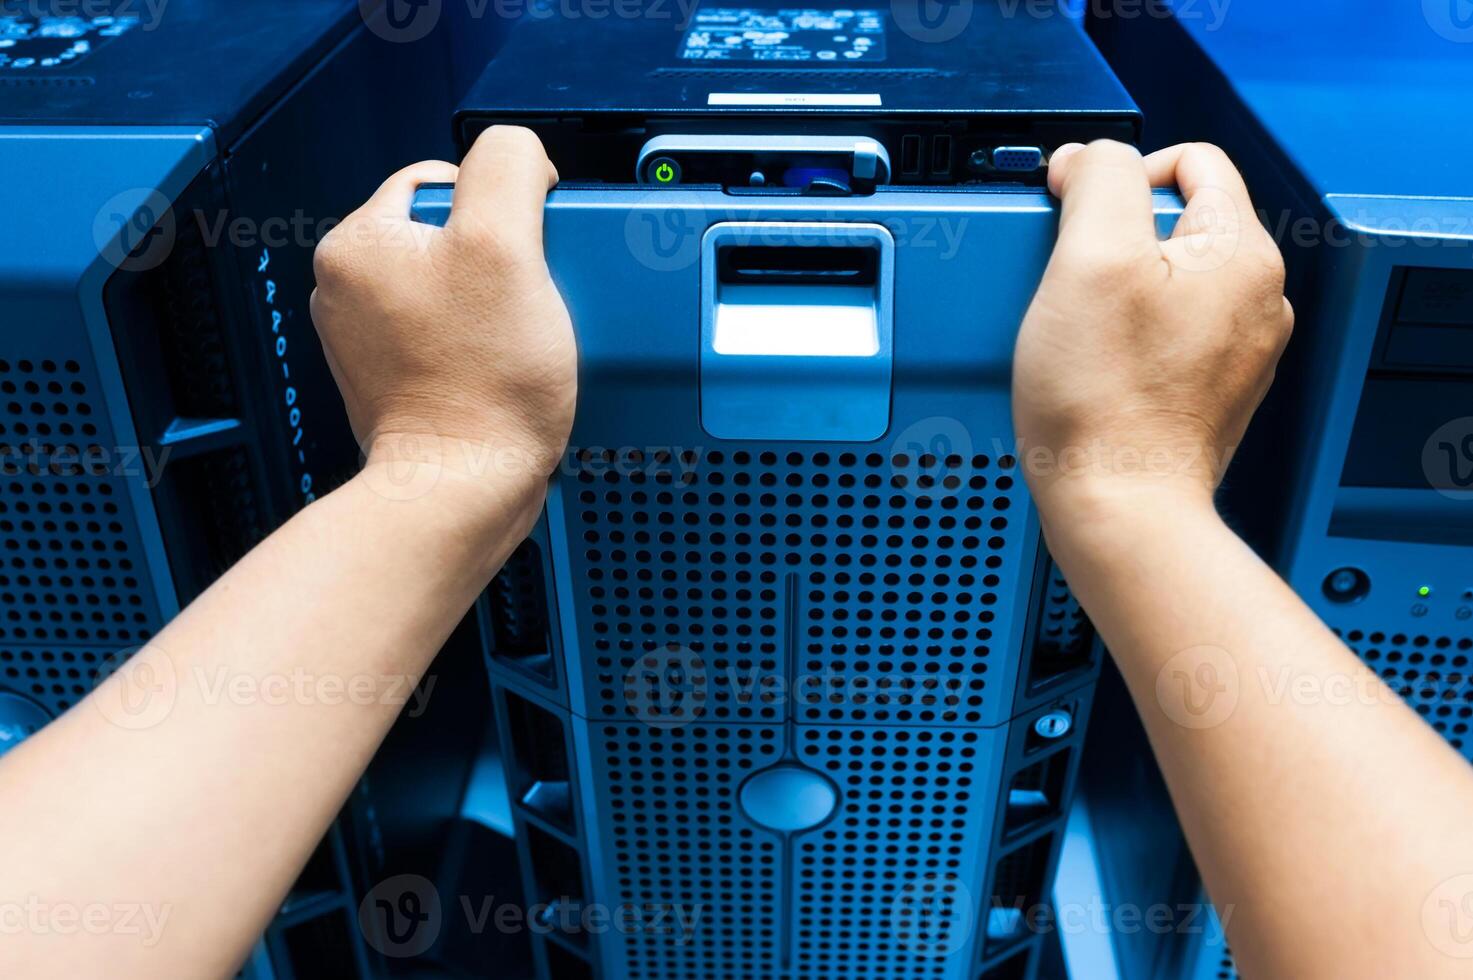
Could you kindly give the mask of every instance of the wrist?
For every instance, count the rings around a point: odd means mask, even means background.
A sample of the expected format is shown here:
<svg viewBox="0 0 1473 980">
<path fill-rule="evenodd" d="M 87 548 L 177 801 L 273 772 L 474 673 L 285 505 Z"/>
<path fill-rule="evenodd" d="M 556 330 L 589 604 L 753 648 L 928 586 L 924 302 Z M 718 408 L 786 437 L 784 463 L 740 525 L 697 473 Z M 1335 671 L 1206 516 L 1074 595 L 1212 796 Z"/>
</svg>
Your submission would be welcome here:
<svg viewBox="0 0 1473 980">
<path fill-rule="evenodd" d="M 1222 525 L 1222 520 L 1216 509 L 1211 488 L 1196 479 L 1093 477 L 1068 477 L 1032 489 L 1044 533 L 1051 551 L 1060 558 L 1067 554 L 1099 552 L 1118 555 L 1118 550 L 1149 535 L 1180 534 L 1183 527 Z"/>
<path fill-rule="evenodd" d="M 540 512 L 548 484 L 560 454 L 517 440 L 493 441 L 417 433 L 379 433 L 368 443 L 364 466 L 354 480 L 385 501 L 427 506 L 471 538 L 487 530 L 501 536 L 516 533 L 518 540 L 530 530 Z"/>
</svg>

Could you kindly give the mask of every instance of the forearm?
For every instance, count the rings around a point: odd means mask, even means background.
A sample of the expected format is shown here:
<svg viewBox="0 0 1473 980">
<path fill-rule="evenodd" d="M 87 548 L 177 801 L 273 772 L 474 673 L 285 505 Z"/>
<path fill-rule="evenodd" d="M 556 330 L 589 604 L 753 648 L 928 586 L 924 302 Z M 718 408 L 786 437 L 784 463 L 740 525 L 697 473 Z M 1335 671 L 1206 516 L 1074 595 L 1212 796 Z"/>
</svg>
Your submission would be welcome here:
<svg viewBox="0 0 1473 980">
<path fill-rule="evenodd" d="M 1149 485 L 1081 496 L 1044 517 L 1050 547 L 1113 654 L 1136 702 L 1213 900 L 1229 917 L 1228 930 L 1246 976 L 1453 976 L 1467 965 L 1443 955 L 1422 928 L 1423 904 L 1441 881 L 1473 870 L 1473 780 L 1464 762 L 1362 664 L 1218 518 L 1205 494 L 1197 502 Z"/>
<path fill-rule="evenodd" d="M 268 921 L 401 709 L 434 694 L 428 664 L 491 574 L 530 527 L 542 495 L 524 476 L 479 480 L 443 472 L 428 488 L 392 476 L 379 464 L 301 513 L 238 564 L 94 694 L 0 763 L 0 797 L 27 801 L 0 813 L 0 901 L 24 902 L 33 896 L 50 907 L 138 904 L 165 924 L 143 936 L 32 929 L 1 939 L 7 976 L 227 976 Z"/>
</svg>

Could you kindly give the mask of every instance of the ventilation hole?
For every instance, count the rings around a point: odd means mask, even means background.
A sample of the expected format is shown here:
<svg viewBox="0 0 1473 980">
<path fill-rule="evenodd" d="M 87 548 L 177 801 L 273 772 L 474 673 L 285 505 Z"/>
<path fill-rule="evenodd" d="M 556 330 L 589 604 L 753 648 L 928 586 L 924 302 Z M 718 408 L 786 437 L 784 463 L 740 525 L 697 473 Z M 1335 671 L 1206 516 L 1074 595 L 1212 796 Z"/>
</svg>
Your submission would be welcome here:
<svg viewBox="0 0 1473 980">
<path fill-rule="evenodd" d="M 30 646 L 133 645 L 148 639 L 159 627 L 158 616 L 139 581 L 140 548 L 124 483 L 144 463 L 138 455 L 116 447 L 97 423 L 76 421 L 95 412 L 77 361 L 42 358 L 0 362 L 3 391 L 16 390 L 17 400 L 0 400 L 0 642 Z M 46 401 L 19 400 L 33 394 Z"/>
<path fill-rule="evenodd" d="M 1335 631 L 1351 649 L 1464 757 L 1473 762 L 1473 637 L 1409 635 L 1352 629 Z"/>
<path fill-rule="evenodd" d="M 577 505 L 568 508 L 569 537 L 578 547 L 571 567 L 586 676 L 592 678 L 592 709 L 608 719 L 659 713 L 622 681 L 634 672 L 677 658 L 713 679 L 700 718 L 706 721 L 779 721 L 789 694 L 799 721 L 899 724 L 981 723 L 990 705 L 989 667 L 1022 543 L 1008 514 L 1012 501 L 1011 460 L 865 455 L 777 448 L 682 457 L 583 451 L 577 458 Z M 794 607 L 794 689 L 788 692 L 782 654 L 788 605 Z"/>
<path fill-rule="evenodd" d="M 94 688 L 109 652 L 104 650 L 19 647 L 0 644 L 0 688 L 7 688 L 31 698 L 55 716 L 73 706 Z"/>
</svg>

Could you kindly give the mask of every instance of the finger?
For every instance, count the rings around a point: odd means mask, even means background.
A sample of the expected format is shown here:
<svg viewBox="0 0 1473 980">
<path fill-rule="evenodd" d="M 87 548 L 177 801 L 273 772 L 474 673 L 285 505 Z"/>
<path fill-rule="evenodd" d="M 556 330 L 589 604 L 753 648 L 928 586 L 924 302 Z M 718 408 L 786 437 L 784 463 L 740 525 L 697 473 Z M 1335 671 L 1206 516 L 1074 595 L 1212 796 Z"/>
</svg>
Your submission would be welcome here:
<svg viewBox="0 0 1473 980">
<path fill-rule="evenodd" d="M 547 193 L 557 183 L 558 177 L 538 138 L 528 129 L 511 126 L 493 126 L 480 135 L 462 163 L 449 223 L 453 226 L 458 222 L 487 226 L 494 224 L 512 231 L 533 235 L 540 244 L 543 211 Z"/>
<path fill-rule="evenodd" d="M 385 220 L 409 222 L 414 193 L 422 184 L 435 183 L 452 183 L 457 180 L 458 168 L 453 164 L 443 161 L 432 160 L 416 163 L 404 168 L 388 178 L 359 210 L 359 214 Z"/>
<path fill-rule="evenodd" d="M 1193 143 L 1178 145 L 1152 153 L 1144 161 L 1153 187 L 1178 187 L 1187 205 L 1172 238 L 1217 234 L 1239 237 L 1257 223 L 1251 196 L 1241 175 L 1227 154 L 1212 144 Z"/>
<path fill-rule="evenodd" d="M 1112 141 L 1097 141 L 1081 149 L 1055 153 L 1050 165 L 1049 186 L 1063 202 L 1059 236 L 1059 247 L 1077 246 L 1097 251 L 1102 245 L 1117 246 L 1122 243 L 1156 245 L 1156 235 L 1150 184 L 1142 158 L 1132 146 Z"/>
</svg>

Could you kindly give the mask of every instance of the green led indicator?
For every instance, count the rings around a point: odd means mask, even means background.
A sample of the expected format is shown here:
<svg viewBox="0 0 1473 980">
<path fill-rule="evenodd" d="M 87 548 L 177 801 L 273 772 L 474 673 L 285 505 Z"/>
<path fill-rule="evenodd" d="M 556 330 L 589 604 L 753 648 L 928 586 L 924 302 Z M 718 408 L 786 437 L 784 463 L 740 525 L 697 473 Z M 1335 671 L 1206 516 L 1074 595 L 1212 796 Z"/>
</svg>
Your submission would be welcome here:
<svg viewBox="0 0 1473 980">
<path fill-rule="evenodd" d="M 1425 585 L 1418 588 L 1417 592 L 1418 596 L 1424 598 L 1430 596 L 1432 589 L 1428 586 Z"/>
<path fill-rule="evenodd" d="M 655 170 L 655 176 L 657 180 L 662 183 L 668 183 L 672 181 L 675 175 L 673 167 L 668 163 L 660 163 Z"/>
</svg>

